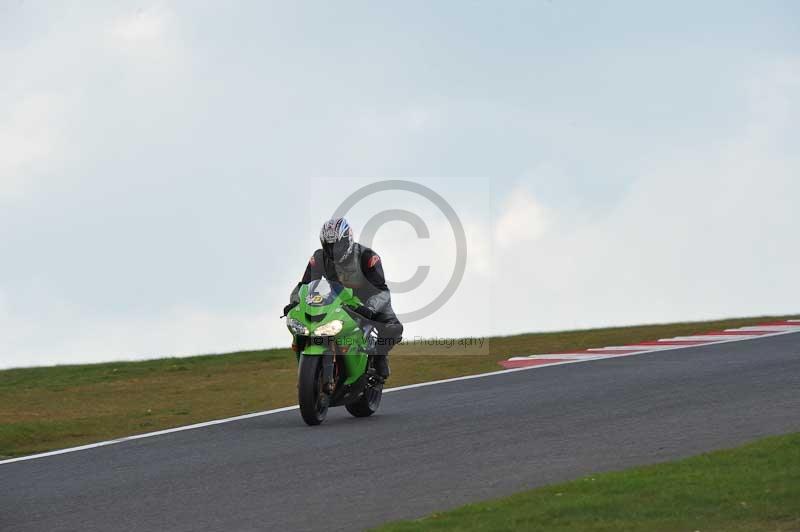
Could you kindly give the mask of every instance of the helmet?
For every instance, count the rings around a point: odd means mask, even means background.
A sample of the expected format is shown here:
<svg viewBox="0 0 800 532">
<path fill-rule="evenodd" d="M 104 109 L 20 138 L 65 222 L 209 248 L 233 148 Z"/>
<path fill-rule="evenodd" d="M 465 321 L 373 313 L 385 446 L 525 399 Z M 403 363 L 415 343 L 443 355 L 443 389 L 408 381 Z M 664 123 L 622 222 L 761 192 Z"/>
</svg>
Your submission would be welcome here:
<svg viewBox="0 0 800 532">
<path fill-rule="evenodd" d="M 320 234 L 320 239 L 324 254 L 333 259 L 335 262 L 340 263 L 347 259 L 352 253 L 354 245 L 353 231 L 345 218 L 332 218 L 323 224 Z"/>
</svg>

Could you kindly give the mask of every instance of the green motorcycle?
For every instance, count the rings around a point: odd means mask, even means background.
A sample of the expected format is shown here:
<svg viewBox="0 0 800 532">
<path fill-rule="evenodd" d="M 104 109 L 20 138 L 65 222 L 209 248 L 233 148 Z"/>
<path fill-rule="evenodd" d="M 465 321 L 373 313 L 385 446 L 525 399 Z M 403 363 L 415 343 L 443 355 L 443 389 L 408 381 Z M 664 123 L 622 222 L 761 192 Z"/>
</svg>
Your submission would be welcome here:
<svg viewBox="0 0 800 532">
<path fill-rule="evenodd" d="M 299 293 L 299 304 L 288 312 L 286 325 L 294 337 L 294 346 L 298 360 L 298 395 L 300 411 L 303 419 L 308 425 L 318 425 L 324 421 L 329 407 L 344 405 L 348 412 L 355 417 L 367 417 L 377 411 L 382 397 L 383 380 L 375 374 L 372 362 L 377 335 L 375 328 L 353 310 L 362 304 L 352 290 L 337 283 L 323 278 L 301 286 Z"/>
</svg>

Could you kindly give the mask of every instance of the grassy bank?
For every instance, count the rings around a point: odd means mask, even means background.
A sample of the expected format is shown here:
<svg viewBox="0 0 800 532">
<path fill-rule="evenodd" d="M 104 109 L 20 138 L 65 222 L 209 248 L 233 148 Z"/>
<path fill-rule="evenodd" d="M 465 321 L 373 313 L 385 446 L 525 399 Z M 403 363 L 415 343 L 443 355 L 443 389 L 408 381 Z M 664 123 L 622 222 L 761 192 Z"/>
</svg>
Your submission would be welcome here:
<svg viewBox="0 0 800 532">
<path fill-rule="evenodd" d="M 503 499 L 469 505 L 453 511 L 432 515 L 421 520 L 393 523 L 377 529 L 382 532 L 393 532 L 426 530 L 493 531 L 539 530 L 553 532 L 645 531 L 649 532 L 670 531 L 800 531 L 800 434 L 765 439 L 740 448 L 706 454 L 681 461 L 592 476 L 575 481 L 525 492 Z"/>
<path fill-rule="evenodd" d="M 296 367 L 293 353 L 288 348 L 182 358 L 168 358 L 149 361 L 18 369 L 0 371 L 0 457 L 13 457 L 271 408 L 296 404 Z M 634 342 L 745 325 L 787 317 L 782 316 L 546 333 L 490 338 L 482 345 L 448 347 L 419 344 L 402 345 L 393 350 L 391 386 L 498 370 L 497 362 L 512 355 L 554 352 Z"/>
</svg>

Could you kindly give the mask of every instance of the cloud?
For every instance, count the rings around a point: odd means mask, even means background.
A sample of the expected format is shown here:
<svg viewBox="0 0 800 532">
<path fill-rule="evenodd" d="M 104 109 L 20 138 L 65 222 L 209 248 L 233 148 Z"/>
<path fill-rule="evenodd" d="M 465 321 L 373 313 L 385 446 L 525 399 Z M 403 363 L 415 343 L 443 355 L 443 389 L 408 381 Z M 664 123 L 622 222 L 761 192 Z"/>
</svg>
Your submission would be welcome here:
<svg viewBox="0 0 800 532">
<path fill-rule="evenodd" d="M 530 244 L 544 235 L 550 224 L 551 213 L 524 187 L 520 186 L 512 192 L 495 226 L 495 238 L 500 247 L 506 249 L 512 246 Z"/>
<path fill-rule="evenodd" d="M 117 59 L 125 62 L 124 69 L 131 76 L 137 79 L 138 84 L 146 81 L 163 89 L 169 86 L 164 81 L 174 81 L 182 75 L 187 75 L 183 70 L 183 65 L 186 60 L 180 26 L 174 12 L 165 5 L 161 3 L 138 9 L 133 12 L 122 12 L 113 16 L 105 33 L 98 33 L 95 38 L 97 44 L 107 48 L 110 53 L 117 54 Z M 162 77 L 166 80 L 148 79 Z"/>
<path fill-rule="evenodd" d="M 180 79 L 186 75 L 179 30 L 171 10 L 160 4 L 132 12 L 123 9 L 59 10 L 38 12 L 34 6 L 31 15 L 33 37 L 0 51 L 0 68 L 13 76 L 0 89 L 0 198 L 5 203 L 26 198 L 57 181 L 84 181 L 94 176 L 85 176 L 87 161 L 102 158 L 98 143 L 108 152 L 113 144 L 128 148 L 131 144 L 125 136 L 116 134 L 128 124 L 150 117 L 155 98 L 169 108 L 160 114 L 162 118 L 172 111 L 181 88 Z"/>
<path fill-rule="evenodd" d="M 531 298 L 507 324 L 519 331 L 695 319 L 764 313 L 797 312 L 800 290 L 795 273 L 800 267 L 800 249 L 797 245 L 797 206 L 800 201 L 800 161 L 784 141 L 797 136 L 800 119 L 798 63 L 782 61 L 766 66 L 753 77 L 758 79 L 757 90 L 750 91 L 748 113 L 740 128 L 700 146 L 674 146 L 671 158 L 648 162 L 612 209 L 576 225 L 569 222 L 571 213 L 564 212 L 546 234 L 539 233 L 534 245 L 507 250 L 501 262 L 513 270 L 500 272 L 503 278 L 527 278 Z M 514 234 L 514 219 L 524 220 L 524 205 L 531 202 L 516 190 L 507 200 L 506 214 L 497 223 L 498 232 Z M 530 205 L 530 218 L 538 220 L 537 207 Z"/>
<path fill-rule="evenodd" d="M 0 201 L 9 201 L 25 194 L 32 186 L 32 175 L 47 169 L 47 164 L 53 162 L 62 148 L 62 143 L 59 134 L 60 127 L 53 127 L 61 124 L 64 112 L 62 100 L 57 95 L 44 92 L 35 92 L 20 96 L 8 110 L 5 119 L 0 119 L 0 192 Z"/>
<path fill-rule="evenodd" d="M 127 48 L 138 50 L 145 48 L 159 48 L 167 32 L 170 15 L 163 5 L 138 10 L 134 13 L 122 16 L 113 24 L 110 30 L 111 36 L 117 39 L 120 44 Z"/>
</svg>

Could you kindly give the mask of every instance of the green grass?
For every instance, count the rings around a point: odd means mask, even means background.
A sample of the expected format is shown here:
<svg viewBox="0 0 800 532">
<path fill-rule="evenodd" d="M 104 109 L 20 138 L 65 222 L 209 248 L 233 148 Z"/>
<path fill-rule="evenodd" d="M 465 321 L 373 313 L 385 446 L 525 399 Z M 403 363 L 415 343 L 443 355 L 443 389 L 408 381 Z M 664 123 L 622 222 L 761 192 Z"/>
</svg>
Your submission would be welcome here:
<svg viewBox="0 0 800 532">
<path fill-rule="evenodd" d="M 557 532 L 645 531 L 650 532 L 671 531 L 800 531 L 800 433 L 765 439 L 743 447 L 705 454 L 680 461 L 590 476 L 575 481 L 524 492 L 502 499 L 468 505 L 452 511 L 434 514 L 419 520 L 391 523 L 375 530 L 382 532 L 422 531 L 510 531 L 523 530 Z"/>
<path fill-rule="evenodd" d="M 145 361 L 0 370 L 0 457 L 14 457 L 272 408 L 296 404 L 296 365 L 293 353 L 288 349 L 267 350 Z M 690 323 L 652 325 L 519 335 L 489 338 L 482 347 L 476 345 L 465 348 L 411 344 L 398 346 L 392 353 L 393 375 L 388 384 L 393 386 L 499 370 L 498 362 L 512 355 L 554 352 L 627 343 L 734 327 L 793 316 L 773 316 Z"/>
</svg>

